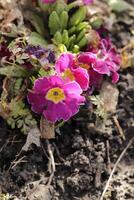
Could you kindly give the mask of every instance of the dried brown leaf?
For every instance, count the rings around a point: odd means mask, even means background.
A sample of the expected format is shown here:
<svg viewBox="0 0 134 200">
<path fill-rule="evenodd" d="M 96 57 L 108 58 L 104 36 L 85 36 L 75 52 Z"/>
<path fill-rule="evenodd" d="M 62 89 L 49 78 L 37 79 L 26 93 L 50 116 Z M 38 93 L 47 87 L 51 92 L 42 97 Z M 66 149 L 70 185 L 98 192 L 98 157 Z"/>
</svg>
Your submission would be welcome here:
<svg viewBox="0 0 134 200">
<path fill-rule="evenodd" d="M 55 138 L 55 128 L 54 123 L 52 123 L 48 121 L 44 118 L 42 117 L 40 121 L 40 127 L 41 133 L 41 137 L 45 139 L 50 139 Z"/>
<path fill-rule="evenodd" d="M 118 101 L 119 92 L 117 88 L 112 84 L 106 81 L 105 81 L 102 86 L 100 93 L 100 96 L 104 104 L 103 103 L 104 109 L 105 111 L 109 113 L 114 113 L 116 110 L 116 108 Z"/>
<path fill-rule="evenodd" d="M 26 142 L 22 148 L 22 151 L 28 151 L 29 148 L 31 144 L 34 144 L 38 147 L 40 147 L 40 135 L 41 137 L 39 129 L 36 127 L 34 128 L 33 128 L 29 131 Z"/>
</svg>

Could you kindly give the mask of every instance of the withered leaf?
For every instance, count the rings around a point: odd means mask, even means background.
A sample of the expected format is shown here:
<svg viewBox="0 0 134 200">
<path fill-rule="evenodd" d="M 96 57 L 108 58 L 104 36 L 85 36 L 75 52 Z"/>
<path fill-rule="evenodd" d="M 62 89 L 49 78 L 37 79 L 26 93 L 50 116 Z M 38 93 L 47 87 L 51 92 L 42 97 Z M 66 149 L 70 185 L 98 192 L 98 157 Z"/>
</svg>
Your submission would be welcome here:
<svg viewBox="0 0 134 200">
<path fill-rule="evenodd" d="M 40 127 L 41 133 L 41 137 L 45 139 L 51 139 L 55 138 L 55 128 L 54 123 L 52 123 L 48 121 L 44 118 L 42 117 L 40 121 Z"/>
<path fill-rule="evenodd" d="M 31 144 L 34 144 L 38 147 L 40 147 L 40 137 L 41 135 L 39 129 L 36 127 L 35 127 L 31 129 L 28 134 L 26 142 L 22 148 L 23 151 L 28 151 L 29 148 Z"/>
<path fill-rule="evenodd" d="M 110 113 L 114 113 L 116 111 L 116 107 L 118 102 L 118 98 L 119 92 L 117 88 L 112 84 L 106 81 L 105 81 L 102 86 L 100 93 L 100 96 L 104 104 L 104 108 L 106 112 Z"/>
</svg>

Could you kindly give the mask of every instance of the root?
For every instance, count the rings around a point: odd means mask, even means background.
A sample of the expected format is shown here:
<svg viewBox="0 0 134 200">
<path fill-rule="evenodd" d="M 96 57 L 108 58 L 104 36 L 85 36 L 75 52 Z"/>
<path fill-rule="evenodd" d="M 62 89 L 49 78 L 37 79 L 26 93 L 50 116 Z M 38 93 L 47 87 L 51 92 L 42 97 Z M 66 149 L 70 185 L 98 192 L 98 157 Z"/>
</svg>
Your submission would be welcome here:
<svg viewBox="0 0 134 200">
<path fill-rule="evenodd" d="M 48 150 L 49 160 L 48 167 L 50 174 L 50 176 L 47 184 L 48 186 L 51 185 L 52 180 L 54 176 L 55 170 L 55 163 L 53 153 L 51 143 L 50 145 L 48 138 L 46 141 Z"/>
<path fill-rule="evenodd" d="M 116 116 L 113 116 L 113 119 L 115 124 L 117 128 L 119 133 L 124 141 L 125 140 L 126 140 L 123 130 L 120 125 L 118 120 Z"/>
</svg>

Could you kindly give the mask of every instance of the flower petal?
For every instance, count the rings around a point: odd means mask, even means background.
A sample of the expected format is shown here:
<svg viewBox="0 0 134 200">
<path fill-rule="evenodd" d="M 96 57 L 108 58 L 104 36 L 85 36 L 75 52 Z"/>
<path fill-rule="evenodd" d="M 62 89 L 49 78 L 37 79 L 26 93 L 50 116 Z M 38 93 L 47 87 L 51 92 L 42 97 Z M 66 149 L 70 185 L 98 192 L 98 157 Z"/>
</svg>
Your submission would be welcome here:
<svg viewBox="0 0 134 200">
<path fill-rule="evenodd" d="M 96 54 L 89 52 L 84 52 L 86 53 L 82 53 L 78 55 L 78 62 L 81 63 L 88 64 L 89 66 L 96 61 Z"/>
<path fill-rule="evenodd" d="M 41 95 L 35 93 L 29 92 L 27 96 L 28 101 L 31 105 L 32 103 L 32 110 L 36 113 L 42 113 L 45 105 L 46 103 L 45 98 Z"/>
<path fill-rule="evenodd" d="M 112 75 L 112 83 L 114 83 L 118 82 L 119 78 L 119 74 L 116 72 L 115 71 Z"/>
<path fill-rule="evenodd" d="M 103 76 L 104 75 L 100 74 L 92 69 L 89 70 L 90 81 L 89 86 L 99 89 L 97 88 L 100 88 L 101 84 L 103 80 Z"/>
<path fill-rule="evenodd" d="M 100 59 L 96 61 L 93 65 L 93 69 L 97 72 L 101 74 L 105 74 L 110 75 L 110 70 L 106 62 L 102 60 L 101 61 Z"/>
<path fill-rule="evenodd" d="M 74 70 L 73 69 L 74 78 L 75 76 L 75 81 L 79 84 L 82 89 L 82 90 L 86 91 L 88 89 L 89 85 L 89 76 L 87 70 L 82 68 L 78 68 Z"/>
<path fill-rule="evenodd" d="M 66 83 L 63 87 L 64 91 L 68 94 L 76 94 L 80 95 L 82 92 L 82 90 L 80 86 L 77 82 L 73 81 L 71 82 Z"/>
<path fill-rule="evenodd" d="M 46 111 L 45 109 L 43 113 L 44 115 L 48 121 L 54 122 L 62 120 L 66 121 L 67 120 L 72 116 L 72 113 L 68 106 L 64 103 L 61 103 L 57 104 L 49 104 L 49 106 L 48 106 Z"/>
<path fill-rule="evenodd" d="M 73 64 L 73 60 L 74 58 L 73 54 L 69 53 L 65 53 L 61 55 L 57 61 L 55 67 L 57 72 L 60 73 L 64 72 L 67 68 L 70 68 Z"/>
<path fill-rule="evenodd" d="M 34 91 L 38 93 L 45 93 L 51 86 L 48 78 L 44 77 L 46 78 L 41 78 L 37 79 L 34 83 Z"/>
<path fill-rule="evenodd" d="M 60 77 L 56 75 L 52 76 L 51 77 L 50 75 L 49 80 L 50 87 L 56 87 L 58 86 L 63 87 L 61 86 L 65 83 L 64 82 L 61 77 Z"/>
</svg>

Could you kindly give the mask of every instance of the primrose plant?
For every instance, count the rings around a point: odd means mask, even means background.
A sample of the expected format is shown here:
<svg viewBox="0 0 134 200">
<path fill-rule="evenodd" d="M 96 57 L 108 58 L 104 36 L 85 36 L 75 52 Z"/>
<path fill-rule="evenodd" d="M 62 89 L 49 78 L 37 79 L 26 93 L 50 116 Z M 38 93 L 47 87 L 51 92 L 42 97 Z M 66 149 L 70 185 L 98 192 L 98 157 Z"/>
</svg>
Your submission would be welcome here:
<svg viewBox="0 0 134 200">
<path fill-rule="evenodd" d="M 120 67 L 120 56 L 109 38 L 109 32 L 103 26 L 103 21 L 99 19 L 99 15 L 95 17 L 102 22 L 96 25 L 96 20 L 94 23 L 91 15 L 89 17 L 89 8 L 94 4 L 93 0 L 78 0 L 74 1 L 68 0 L 38 0 L 38 12 L 30 11 L 35 21 L 29 21 L 33 25 L 28 27 L 24 27 L 30 31 L 20 33 L 21 35 L 15 36 L 14 39 L 10 38 L 10 33 L 8 36 L 1 34 L 0 47 L 0 72 L 3 85 L 1 92 L 0 107 L 0 114 L 12 128 L 19 128 L 23 133 L 28 133 L 31 128 L 39 125 L 42 118 L 53 124 L 56 124 L 68 120 L 79 112 L 81 106 L 86 105 L 89 100 L 89 96 L 100 90 L 104 79 L 109 79 L 114 84 L 118 81 L 119 77 L 118 71 Z"/>
</svg>

